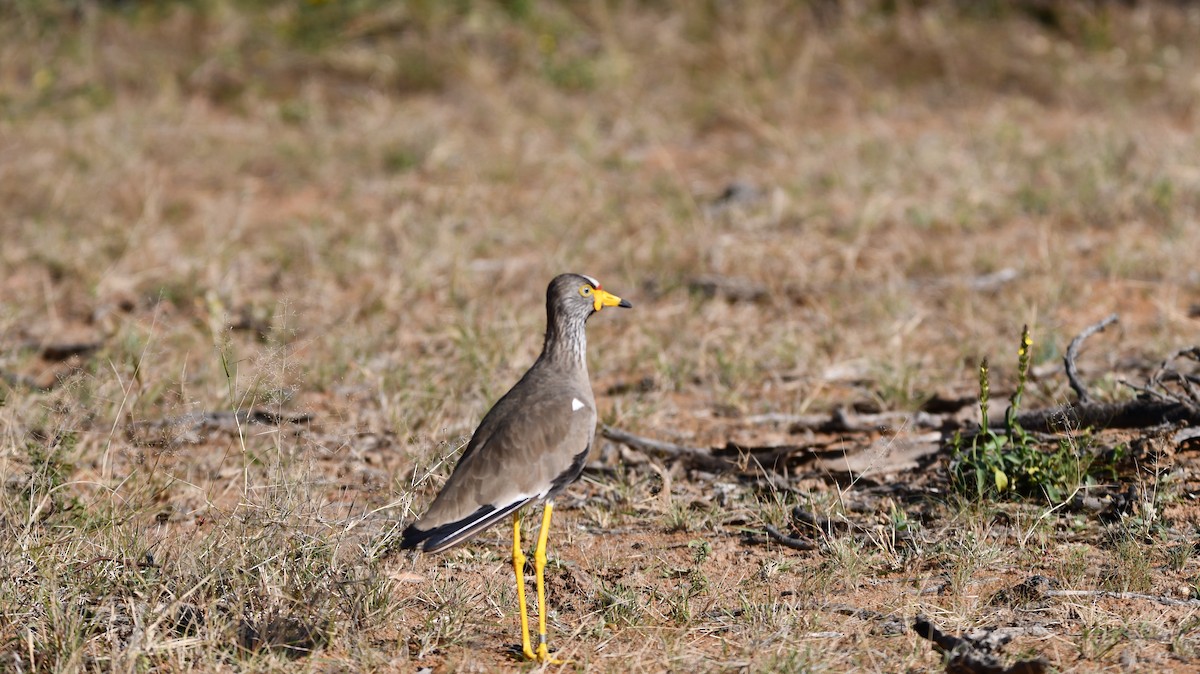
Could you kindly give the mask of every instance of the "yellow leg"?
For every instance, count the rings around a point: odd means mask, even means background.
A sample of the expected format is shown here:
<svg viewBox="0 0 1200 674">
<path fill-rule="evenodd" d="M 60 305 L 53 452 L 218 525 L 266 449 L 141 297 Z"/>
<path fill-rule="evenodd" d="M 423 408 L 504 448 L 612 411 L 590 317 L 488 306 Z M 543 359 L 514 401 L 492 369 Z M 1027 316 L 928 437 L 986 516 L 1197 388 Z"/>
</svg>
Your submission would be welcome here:
<svg viewBox="0 0 1200 674">
<path fill-rule="evenodd" d="M 545 504 L 541 528 L 535 553 L 536 588 L 538 597 L 539 625 L 539 644 L 536 654 L 538 662 L 557 664 L 564 664 L 560 661 L 555 659 L 550 655 L 547 644 L 546 609 L 544 586 L 544 569 L 547 561 L 546 550 L 553 506 L 548 500 Z"/>
<path fill-rule="evenodd" d="M 512 558 L 516 578 L 521 627 L 523 652 L 526 658 L 532 660 L 537 659 L 537 654 L 532 650 L 526 607 L 524 566 L 525 568 L 526 557 L 522 550 L 521 531 L 521 514 L 519 510 L 514 514 L 513 521 L 514 532 L 513 537 L 513 549 Z"/>
</svg>

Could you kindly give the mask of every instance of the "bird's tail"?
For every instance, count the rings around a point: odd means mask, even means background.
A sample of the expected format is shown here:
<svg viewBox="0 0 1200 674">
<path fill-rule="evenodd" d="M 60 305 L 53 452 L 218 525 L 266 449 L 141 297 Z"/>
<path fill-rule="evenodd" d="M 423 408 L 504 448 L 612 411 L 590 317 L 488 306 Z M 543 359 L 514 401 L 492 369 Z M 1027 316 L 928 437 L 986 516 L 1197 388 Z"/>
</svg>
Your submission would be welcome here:
<svg viewBox="0 0 1200 674">
<path fill-rule="evenodd" d="M 484 505 L 471 514 L 459 520 L 429 529 L 420 529 L 419 521 L 408 526 L 402 534 L 400 547 L 404 549 L 414 549 L 429 553 L 436 553 L 450 548 L 471 538 L 525 505 L 535 498 L 527 498 L 497 509 L 492 505 Z"/>
</svg>

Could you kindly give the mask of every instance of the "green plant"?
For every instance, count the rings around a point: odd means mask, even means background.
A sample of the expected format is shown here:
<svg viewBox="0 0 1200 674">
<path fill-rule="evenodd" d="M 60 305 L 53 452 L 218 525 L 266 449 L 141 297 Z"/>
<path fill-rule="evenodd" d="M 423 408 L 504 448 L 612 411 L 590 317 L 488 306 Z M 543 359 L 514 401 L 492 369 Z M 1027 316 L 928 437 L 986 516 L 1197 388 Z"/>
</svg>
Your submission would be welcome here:
<svg viewBox="0 0 1200 674">
<path fill-rule="evenodd" d="M 1168 568 L 1177 573 L 1183 572 L 1195 554 L 1195 545 L 1190 542 L 1186 542 L 1167 549 L 1165 554 Z"/>
<path fill-rule="evenodd" d="M 39 517 L 47 517 L 53 514 L 71 511 L 80 512 L 78 499 L 64 490 L 74 469 L 67 457 L 74 452 L 77 442 L 77 434 L 72 431 L 66 431 L 53 437 L 39 441 L 32 439 L 26 442 L 26 454 L 30 467 L 29 475 L 21 494 L 26 498 L 30 512 L 28 525 L 32 527 Z"/>
<path fill-rule="evenodd" d="M 1063 579 L 1078 579 L 1080 583 L 1085 577 L 1094 572 L 1091 568 L 1091 562 L 1088 556 L 1088 548 L 1081 546 L 1073 546 L 1068 549 L 1056 552 L 1052 557 L 1055 561 L 1056 577 Z"/>
<path fill-rule="evenodd" d="M 990 388 L 988 359 L 983 359 L 979 369 L 980 409 L 981 418 L 980 431 L 967 442 L 957 433 L 954 439 L 950 473 L 952 486 L 960 494 L 980 500 L 1016 497 L 1042 498 L 1051 503 L 1062 503 L 1077 487 L 1094 483 L 1097 476 L 1106 471 L 1111 473 L 1114 465 L 1123 455 L 1123 447 L 1117 447 L 1105 461 L 1098 461 L 1089 448 L 1092 438 L 1085 432 L 1045 443 L 1026 431 L 1017 420 L 1029 373 L 1031 340 L 1029 329 L 1026 325 L 1022 331 L 1017 363 L 1017 387 L 1010 396 L 1002 427 L 993 428 L 989 416 Z"/>
<path fill-rule="evenodd" d="M 1078 640 L 1078 648 L 1081 657 L 1090 659 L 1099 660 L 1107 656 L 1116 646 L 1129 640 L 1129 635 L 1125 629 L 1094 625 L 1085 625 L 1081 628 Z"/>
<path fill-rule="evenodd" d="M 1145 592 L 1151 590 L 1153 583 L 1153 570 L 1151 554 L 1153 547 L 1137 536 L 1123 533 L 1116 536 L 1113 542 L 1111 564 L 1102 578 L 1102 586 L 1117 592 Z"/>
<path fill-rule="evenodd" d="M 691 623 L 694 617 L 691 606 L 692 599 L 698 596 L 709 592 L 710 582 L 697 565 L 686 572 L 679 581 L 674 592 L 666 598 L 669 605 L 671 618 L 678 625 L 686 625 Z"/>
<path fill-rule="evenodd" d="M 602 582 L 599 593 L 599 608 L 605 625 L 620 625 L 629 626 L 636 625 L 641 619 L 643 611 L 643 601 L 636 589 L 618 582 L 610 585 Z"/>
<path fill-rule="evenodd" d="M 1200 618 L 1191 617 L 1179 623 L 1171 637 L 1170 648 L 1172 653 L 1184 659 L 1190 659 L 1195 657 L 1197 649 L 1195 634 L 1200 627 Z"/>
</svg>

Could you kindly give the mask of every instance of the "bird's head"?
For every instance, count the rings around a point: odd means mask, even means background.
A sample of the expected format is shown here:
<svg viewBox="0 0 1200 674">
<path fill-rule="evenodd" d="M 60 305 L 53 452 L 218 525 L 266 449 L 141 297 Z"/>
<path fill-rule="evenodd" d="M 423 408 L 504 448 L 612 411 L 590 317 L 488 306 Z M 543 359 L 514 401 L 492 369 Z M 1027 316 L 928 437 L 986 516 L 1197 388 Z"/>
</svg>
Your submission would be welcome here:
<svg viewBox="0 0 1200 674">
<path fill-rule="evenodd" d="M 628 308 L 633 307 L 631 303 L 604 290 L 595 278 L 580 274 L 569 273 L 560 275 L 553 279 L 547 289 L 547 310 L 551 316 L 568 316 L 584 321 L 594 313 L 601 311 L 605 307 L 619 307 Z"/>
</svg>

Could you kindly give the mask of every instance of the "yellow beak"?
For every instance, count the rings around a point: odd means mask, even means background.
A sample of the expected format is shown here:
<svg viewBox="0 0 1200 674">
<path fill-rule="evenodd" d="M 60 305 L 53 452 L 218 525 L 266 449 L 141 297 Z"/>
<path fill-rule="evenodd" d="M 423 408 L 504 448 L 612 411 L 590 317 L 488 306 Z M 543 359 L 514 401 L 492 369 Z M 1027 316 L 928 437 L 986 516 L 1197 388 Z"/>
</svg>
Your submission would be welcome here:
<svg viewBox="0 0 1200 674">
<path fill-rule="evenodd" d="M 606 306 L 617 306 L 625 308 L 631 308 L 632 304 L 626 300 L 624 300 L 604 290 L 597 288 L 593 292 L 594 300 L 594 308 L 597 312 Z"/>
</svg>

